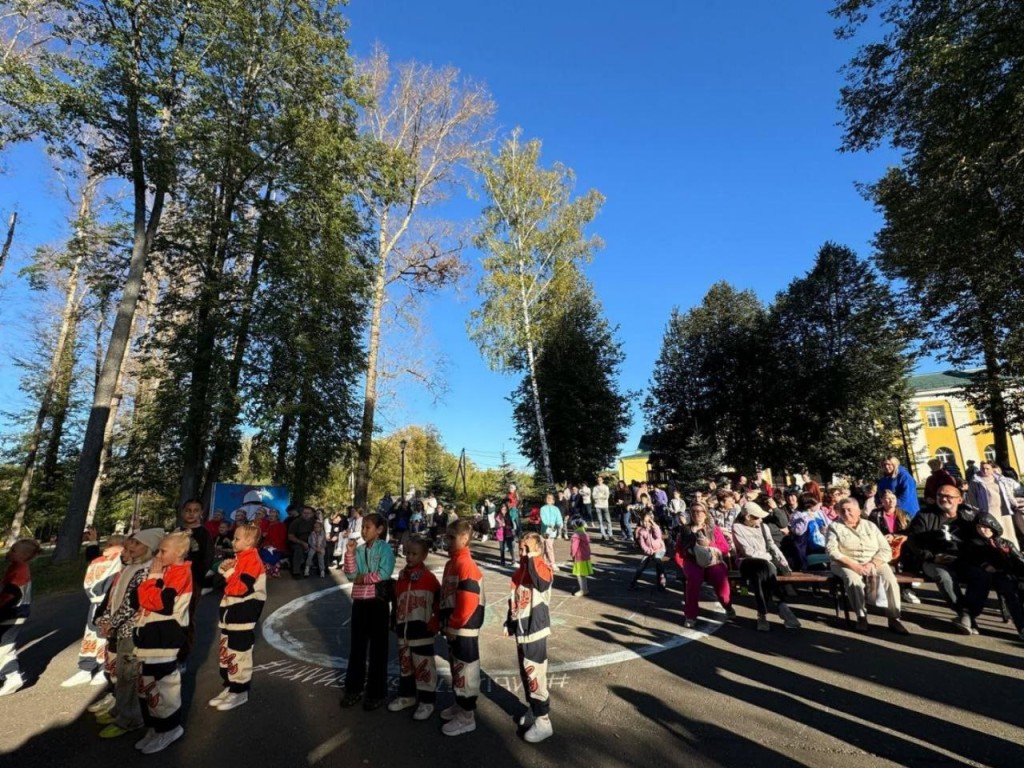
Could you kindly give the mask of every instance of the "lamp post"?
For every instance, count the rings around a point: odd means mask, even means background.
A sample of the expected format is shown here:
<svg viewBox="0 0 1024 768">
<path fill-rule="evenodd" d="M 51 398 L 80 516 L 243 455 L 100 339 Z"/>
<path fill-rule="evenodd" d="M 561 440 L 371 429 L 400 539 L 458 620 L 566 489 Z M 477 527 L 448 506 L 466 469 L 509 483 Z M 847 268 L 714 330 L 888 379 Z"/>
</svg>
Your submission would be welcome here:
<svg viewBox="0 0 1024 768">
<path fill-rule="evenodd" d="M 399 444 L 401 452 L 401 478 L 400 482 L 401 488 L 401 498 L 404 502 L 405 496 L 405 452 L 407 445 L 407 439 L 401 439 Z"/>
</svg>

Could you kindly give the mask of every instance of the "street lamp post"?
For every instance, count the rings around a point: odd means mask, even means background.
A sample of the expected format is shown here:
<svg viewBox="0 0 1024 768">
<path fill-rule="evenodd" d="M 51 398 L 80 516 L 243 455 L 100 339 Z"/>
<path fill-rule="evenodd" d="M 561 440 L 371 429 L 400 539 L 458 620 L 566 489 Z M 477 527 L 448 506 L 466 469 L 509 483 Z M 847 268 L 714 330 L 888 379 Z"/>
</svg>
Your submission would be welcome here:
<svg viewBox="0 0 1024 768">
<path fill-rule="evenodd" d="M 401 488 L 401 499 L 405 500 L 405 452 L 407 445 L 407 440 L 404 439 L 400 440 L 401 458 L 401 478 L 400 482 Z"/>
</svg>

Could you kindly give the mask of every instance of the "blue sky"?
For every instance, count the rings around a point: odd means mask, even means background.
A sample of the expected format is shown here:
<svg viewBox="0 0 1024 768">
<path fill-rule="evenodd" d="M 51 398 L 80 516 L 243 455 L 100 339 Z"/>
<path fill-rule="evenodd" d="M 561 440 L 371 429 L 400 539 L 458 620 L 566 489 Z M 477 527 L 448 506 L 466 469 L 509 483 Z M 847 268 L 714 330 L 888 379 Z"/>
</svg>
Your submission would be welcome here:
<svg viewBox="0 0 1024 768">
<path fill-rule="evenodd" d="M 818 247 L 827 239 L 845 244 L 866 255 L 880 219 L 854 189 L 854 182 L 875 180 L 895 157 L 891 153 L 839 154 L 838 68 L 850 57 L 853 43 L 835 41 L 825 3 L 710 2 L 521 1 L 515 4 L 457 0 L 352 0 L 347 11 L 354 54 L 365 55 L 379 41 L 395 59 L 454 66 L 488 85 L 497 103 L 500 132 L 521 126 L 525 137 L 542 139 L 546 164 L 559 160 L 576 170 L 579 189 L 598 188 L 608 199 L 592 228 L 607 244 L 586 270 L 627 351 L 621 386 L 634 390 L 646 389 L 670 310 L 695 305 L 714 281 L 725 279 L 767 300 L 810 267 Z M 479 464 L 493 465 L 502 447 L 517 457 L 508 394 L 517 381 L 489 371 L 465 333 L 465 320 L 476 303 L 472 279 L 461 291 L 442 294 L 425 311 L 437 347 L 448 355 L 448 396 L 439 404 L 414 389 L 401 392 L 399 405 L 381 415 L 387 429 L 406 423 L 434 423 L 453 452 L 463 449 Z M 9 360 L 22 349 L 34 302 L 14 275 L 33 244 L 60 239 L 65 208 L 39 151 L 18 147 L 3 159 L 8 174 L 0 177 L 0 215 L 17 205 L 24 221 L 13 260 L 0 279 L 0 410 L 18 404 L 17 375 Z M 455 201 L 446 210 L 470 220 L 477 216 L 479 201 Z M 638 407 L 623 453 L 632 451 L 644 427 Z M 481 256 L 467 253 L 475 266 Z"/>
</svg>

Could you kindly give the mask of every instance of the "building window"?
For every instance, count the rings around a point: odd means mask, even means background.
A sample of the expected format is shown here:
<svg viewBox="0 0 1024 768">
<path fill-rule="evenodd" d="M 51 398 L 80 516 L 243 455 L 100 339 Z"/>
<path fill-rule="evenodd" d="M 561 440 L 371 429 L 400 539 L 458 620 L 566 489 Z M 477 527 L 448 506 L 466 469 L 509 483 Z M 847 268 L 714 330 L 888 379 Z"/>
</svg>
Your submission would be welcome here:
<svg viewBox="0 0 1024 768">
<path fill-rule="evenodd" d="M 954 464 L 956 460 L 955 453 L 950 449 L 946 447 L 940 447 L 935 451 L 936 458 L 940 460 L 945 464 Z"/>
<path fill-rule="evenodd" d="M 925 410 L 927 425 L 930 427 L 946 427 L 948 424 L 945 405 L 939 405 L 935 406 L 926 406 Z"/>
<path fill-rule="evenodd" d="M 976 423 L 981 426 L 991 426 L 991 421 L 987 412 L 987 410 L 980 408 L 976 410 Z"/>
<path fill-rule="evenodd" d="M 996 450 L 994 445 L 988 445 L 984 450 L 984 455 L 987 462 L 994 463 L 996 460 Z"/>
</svg>

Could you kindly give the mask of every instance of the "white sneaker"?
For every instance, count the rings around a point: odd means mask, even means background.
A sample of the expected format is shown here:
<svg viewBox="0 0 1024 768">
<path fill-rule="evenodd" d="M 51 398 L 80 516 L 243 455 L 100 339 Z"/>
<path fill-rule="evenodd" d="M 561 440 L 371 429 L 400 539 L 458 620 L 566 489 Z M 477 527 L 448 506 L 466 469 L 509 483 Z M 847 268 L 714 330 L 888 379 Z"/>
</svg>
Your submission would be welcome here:
<svg viewBox="0 0 1024 768">
<path fill-rule="evenodd" d="M 434 711 L 435 707 L 433 704 L 424 702 L 419 704 L 413 714 L 413 720 L 422 721 L 430 719 Z"/>
<path fill-rule="evenodd" d="M 524 739 L 530 743 L 538 743 L 553 735 L 553 729 L 550 718 L 547 714 L 536 719 L 534 723 L 524 735 Z"/>
<path fill-rule="evenodd" d="M 68 688 L 88 684 L 92 681 L 93 677 L 92 672 L 85 670 L 80 670 L 61 683 L 61 687 Z"/>
<path fill-rule="evenodd" d="M 220 704 L 224 702 L 230 693 L 230 688 L 224 687 L 216 696 L 210 699 L 208 703 L 210 707 L 217 708 Z"/>
<path fill-rule="evenodd" d="M 107 695 L 90 705 L 87 709 L 90 713 L 97 714 L 110 711 L 112 709 L 116 702 L 114 695 L 108 693 Z"/>
<path fill-rule="evenodd" d="M 442 728 L 442 733 L 447 736 L 455 736 L 460 735 L 474 731 L 476 727 L 475 714 L 473 711 L 464 711 L 460 710 L 458 714 L 446 723 Z"/>
<path fill-rule="evenodd" d="M 903 589 L 901 595 L 902 599 L 908 603 L 913 604 L 920 604 L 921 600 L 911 589 Z"/>
<path fill-rule="evenodd" d="M 99 686 L 104 685 L 108 682 L 106 676 L 102 670 L 100 670 L 94 673 L 89 685 L 95 686 Z"/>
<path fill-rule="evenodd" d="M 683 624 L 684 628 L 691 629 L 696 628 L 697 623 L 695 619 L 685 619 Z"/>
<path fill-rule="evenodd" d="M 144 754 L 153 754 L 161 751 L 178 739 L 184 734 L 184 730 L 182 726 L 178 726 L 169 731 L 157 734 L 144 746 L 139 750 Z"/>
<path fill-rule="evenodd" d="M 4 696 L 15 693 L 23 687 L 25 683 L 24 679 L 20 672 L 16 672 L 7 676 L 0 688 L 0 696 Z"/>
<path fill-rule="evenodd" d="M 458 704 L 454 704 L 440 711 L 440 718 L 445 721 L 453 720 L 459 713 L 463 711 Z"/>
<path fill-rule="evenodd" d="M 387 706 L 388 711 L 393 712 L 398 712 L 406 709 L 415 706 L 417 702 L 415 697 L 401 697 L 401 696 L 392 700 Z"/>
<path fill-rule="evenodd" d="M 229 693 L 222 703 L 216 708 L 220 711 L 228 711 L 246 704 L 248 700 L 248 692 L 244 691 L 243 692 L 233 693 Z"/>
<path fill-rule="evenodd" d="M 145 734 L 135 745 L 136 750 L 141 750 L 147 746 L 156 736 L 156 731 L 152 728 L 148 728 Z"/>
</svg>

